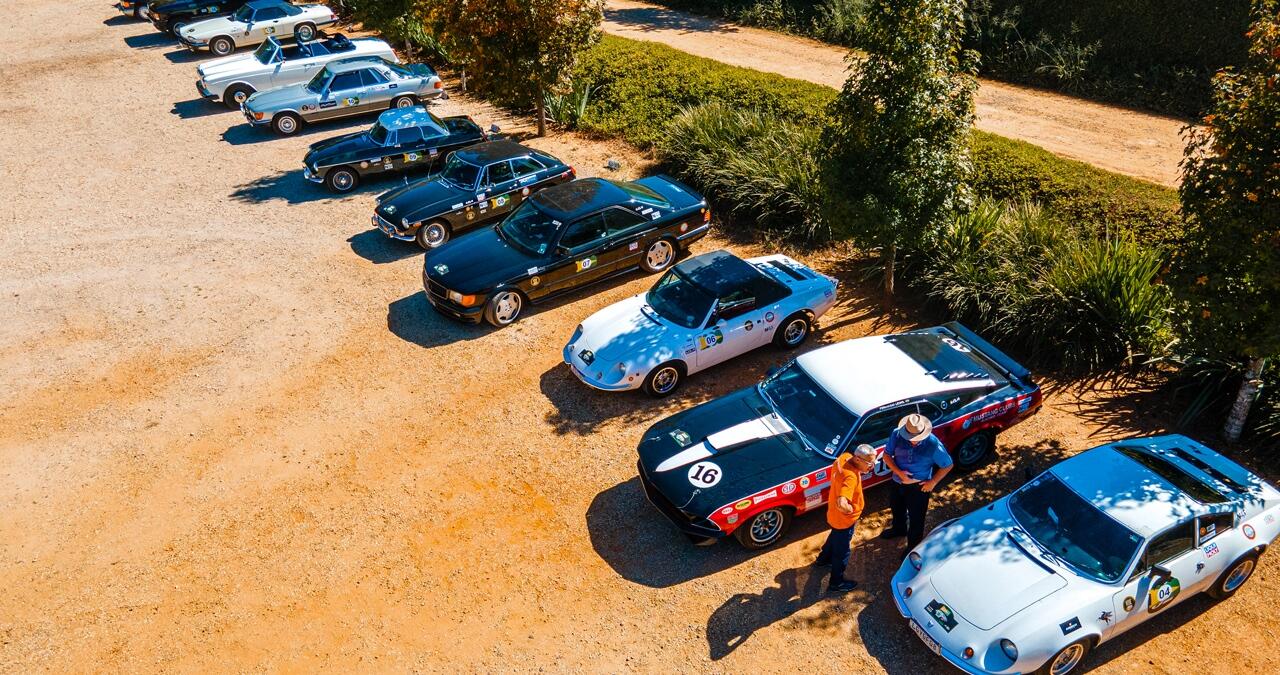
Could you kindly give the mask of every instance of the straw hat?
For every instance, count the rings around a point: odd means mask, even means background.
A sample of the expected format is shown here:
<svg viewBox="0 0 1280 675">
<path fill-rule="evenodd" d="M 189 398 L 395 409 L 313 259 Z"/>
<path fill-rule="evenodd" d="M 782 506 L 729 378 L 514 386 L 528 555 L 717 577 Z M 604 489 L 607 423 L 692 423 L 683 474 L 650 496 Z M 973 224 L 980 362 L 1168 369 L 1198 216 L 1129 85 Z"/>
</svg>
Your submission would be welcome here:
<svg viewBox="0 0 1280 675">
<path fill-rule="evenodd" d="M 902 418 L 898 426 L 897 431 L 901 437 L 913 443 L 922 441 L 930 435 L 932 430 L 932 424 L 925 416 L 918 414 L 911 414 Z"/>
</svg>

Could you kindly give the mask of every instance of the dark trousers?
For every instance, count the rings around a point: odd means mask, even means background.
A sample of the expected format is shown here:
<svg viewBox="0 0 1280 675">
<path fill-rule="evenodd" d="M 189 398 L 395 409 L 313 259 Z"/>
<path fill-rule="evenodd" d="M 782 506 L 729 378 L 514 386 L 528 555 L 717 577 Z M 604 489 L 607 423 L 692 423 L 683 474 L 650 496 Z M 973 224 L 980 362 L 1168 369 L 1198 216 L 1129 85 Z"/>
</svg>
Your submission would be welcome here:
<svg viewBox="0 0 1280 675">
<path fill-rule="evenodd" d="M 851 556 L 851 541 L 857 523 L 847 528 L 841 529 L 832 528 L 826 540 L 818 557 L 818 561 L 830 561 L 830 583 L 839 584 L 845 580 L 843 575 Z"/>
<path fill-rule="evenodd" d="M 907 550 L 913 548 L 923 539 L 928 505 L 931 494 L 922 490 L 920 484 L 901 484 L 891 480 L 890 485 L 890 502 L 892 517 L 891 531 L 905 532 L 907 537 Z"/>
</svg>

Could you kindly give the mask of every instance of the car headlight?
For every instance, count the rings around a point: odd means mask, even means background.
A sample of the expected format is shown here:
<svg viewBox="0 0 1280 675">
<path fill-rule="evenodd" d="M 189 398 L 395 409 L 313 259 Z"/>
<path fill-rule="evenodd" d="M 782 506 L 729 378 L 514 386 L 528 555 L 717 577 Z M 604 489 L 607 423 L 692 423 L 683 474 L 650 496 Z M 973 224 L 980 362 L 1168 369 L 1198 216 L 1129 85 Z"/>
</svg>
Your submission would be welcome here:
<svg viewBox="0 0 1280 675">
<path fill-rule="evenodd" d="M 472 306 L 478 303 L 478 295 L 465 295 L 455 291 L 450 291 L 448 296 L 451 300 L 460 305 L 466 307 Z"/>
<path fill-rule="evenodd" d="M 919 553 L 912 551 L 908 554 L 907 560 L 916 571 L 920 571 L 922 567 L 922 558 Z"/>
<path fill-rule="evenodd" d="M 1016 661 L 1018 657 L 1018 651 L 1016 645 L 1008 639 L 1001 639 L 999 644 L 1001 649 L 1007 658 L 1011 661 Z"/>
</svg>

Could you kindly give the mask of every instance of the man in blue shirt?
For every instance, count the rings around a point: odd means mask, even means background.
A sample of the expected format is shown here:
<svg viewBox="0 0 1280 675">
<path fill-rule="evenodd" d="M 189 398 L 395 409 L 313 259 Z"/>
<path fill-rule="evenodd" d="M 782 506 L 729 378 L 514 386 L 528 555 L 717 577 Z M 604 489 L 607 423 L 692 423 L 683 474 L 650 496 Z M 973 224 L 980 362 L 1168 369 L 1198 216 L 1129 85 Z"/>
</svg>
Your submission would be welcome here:
<svg viewBox="0 0 1280 675">
<path fill-rule="evenodd" d="M 893 480 L 890 484 L 891 526 L 880 534 L 880 539 L 890 539 L 906 535 L 908 552 L 923 539 L 930 494 L 953 467 L 952 460 L 943 444 L 933 433 L 930 421 L 921 414 L 911 414 L 904 417 L 886 444 L 883 457 L 885 463 L 893 473 Z"/>
</svg>

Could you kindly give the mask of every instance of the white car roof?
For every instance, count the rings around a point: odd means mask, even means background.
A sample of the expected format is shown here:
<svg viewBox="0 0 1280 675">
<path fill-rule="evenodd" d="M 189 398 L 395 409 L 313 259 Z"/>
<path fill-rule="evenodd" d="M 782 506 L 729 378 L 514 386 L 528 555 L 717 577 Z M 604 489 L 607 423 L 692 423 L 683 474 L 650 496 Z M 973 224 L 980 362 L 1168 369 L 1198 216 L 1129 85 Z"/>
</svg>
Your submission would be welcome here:
<svg viewBox="0 0 1280 675">
<path fill-rule="evenodd" d="M 940 393 L 996 385 L 992 379 L 944 380 L 926 371 L 922 365 L 882 336 L 871 336 L 836 343 L 801 355 L 795 360 L 814 381 L 836 400 L 856 415 L 861 416 L 878 407 L 901 400 Z"/>
</svg>

